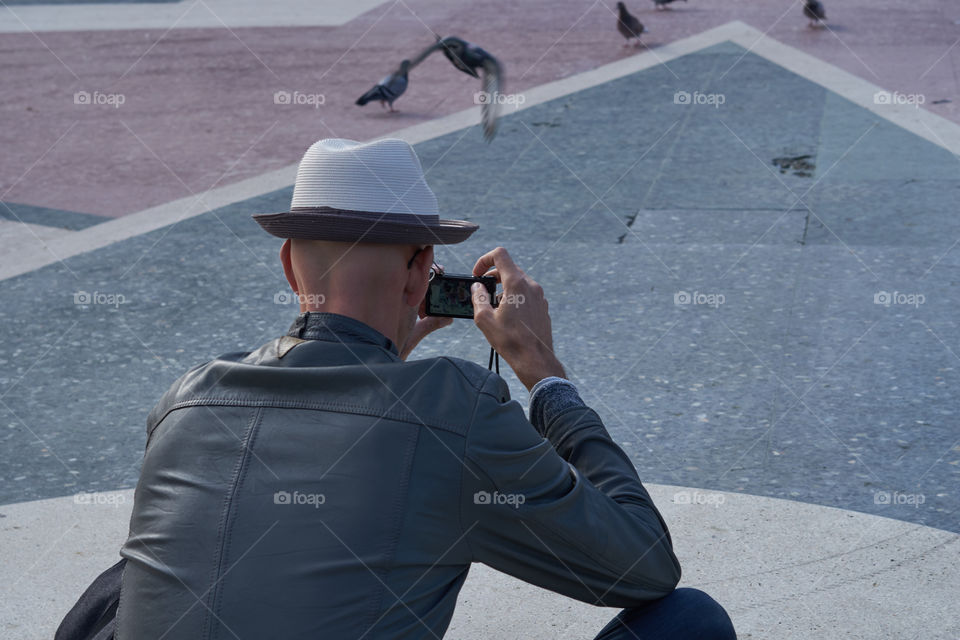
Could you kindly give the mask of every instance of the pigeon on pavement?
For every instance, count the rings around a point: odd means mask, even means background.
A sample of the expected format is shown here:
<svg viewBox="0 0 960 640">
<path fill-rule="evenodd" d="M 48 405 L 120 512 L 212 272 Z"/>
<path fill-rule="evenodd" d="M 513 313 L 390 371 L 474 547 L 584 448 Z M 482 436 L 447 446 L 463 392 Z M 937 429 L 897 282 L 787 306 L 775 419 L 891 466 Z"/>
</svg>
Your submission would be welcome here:
<svg viewBox="0 0 960 640">
<path fill-rule="evenodd" d="M 382 106 L 388 105 L 391 112 L 395 111 L 391 104 L 404 93 L 408 84 L 408 73 L 411 66 L 411 61 L 404 59 L 398 69 L 380 80 L 373 88 L 357 99 L 356 104 L 362 106 L 373 100 L 379 100 Z"/>
<path fill-rule="evenodd" d="M 617 2 L 617 8 L 619 12 L 617 24 L 617 28 L 619 32 L 626 40 L 625 47 L 630 45 L 631 38 L 635 38 L 634 45 L 640 45 L 640 35 L 644 30 L 643 24 L 633 15 L 627 10 L 623 2 Z"/>
<path fill-rule="evenodd" d="M 655 8 L 659 10 L 664 9 L 669 9 L 668 5 L 676 0 L 654 0 Z M 683 0 L 686 1 L 688 0 Z"/>
<path fill-rule="evenodd" d="M 425 49 L 410 62 L 411 69 L 419 64 L 434 51 L 442 51 L 448 60 L 459 70 L 475 78 L 481 79 L 478 69 L 482 70 L 482 91 L 476 96 L 482 107 L 482 121 L 485 138 L 489 141 L 495 136 L 499 111 L 500 97 L 503 81 L 503 67 L 495 57 L 479 47 L 454 36 L 438 38 L 436 42 Z"/>
<path fill-rule="evenodd" d="M 813 27 L 821 26 L 826 19 L 825 6 L 818 0 L 807 0 L 803 10 L 804 14 L 810 21 L 808 26 Z"/>
</svg>

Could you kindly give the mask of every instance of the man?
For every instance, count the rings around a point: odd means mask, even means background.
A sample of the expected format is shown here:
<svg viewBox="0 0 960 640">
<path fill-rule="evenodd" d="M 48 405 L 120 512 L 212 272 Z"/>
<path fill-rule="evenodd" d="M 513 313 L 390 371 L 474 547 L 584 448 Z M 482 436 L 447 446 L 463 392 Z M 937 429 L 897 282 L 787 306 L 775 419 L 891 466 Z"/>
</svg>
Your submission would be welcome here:
<svg viewBox="0 0 960 640">
<path fill-rule="evenodd" d="M 433 245 L 461 242 L 478 228 L 464 221 L 442 220 L 413 148 L 398 139 L 362 144 L 344 140 L 323 140 L 310 147 L 299 168 L 290 212 L 254 216 L 265 230 L 284 239 L 280 259 L 302 311 L 288 333 L 250 353 L 229 354 L 193 369 L 173 385 L 149 416 L 147 448 L 132 514 L 116 631 L 118 640 L 157 638 L 440 638 L 445 633 L 471 562 L 481 562 L 531 583 L 586 602 L 623 609 L 598 638 L 735 638 L 725 611 L 702 591 L 675 588 L 681 574 L 668 530 L 628 458 L 609 437 L 596 413 L 584 405 L 552 350 L 551 324 L 543 291 L 500 247 L 480 257 L 473 274 L 491 274 L 522 304 L 493 307 L 483 287 L 474 292 L 475 323 L 531 392 L 529 421 L 498 374 L 455 358 L 405 359 L 424 336 L 452 321 L 424 316 L 422 307 L 433 261 Z"/>
</svg>

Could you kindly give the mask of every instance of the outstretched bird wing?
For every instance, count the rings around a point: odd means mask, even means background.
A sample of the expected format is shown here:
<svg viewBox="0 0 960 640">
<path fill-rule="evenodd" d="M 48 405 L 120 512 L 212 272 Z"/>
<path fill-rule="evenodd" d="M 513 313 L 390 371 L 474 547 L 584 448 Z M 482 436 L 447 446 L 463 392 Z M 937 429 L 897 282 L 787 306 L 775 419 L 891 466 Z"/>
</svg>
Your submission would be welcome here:
<svg viewBox="0 0 960 640">
<path fill-rule="evenodd" d="M 420 52 L 418 55 L 411 59 L 410 69 L 412 69 L 418 65 L 431 54 L 442 47 L 442 40 L 438 37 L 436 41 L 432 44 Z"/>
<path fill-rule="evenodd" d="M 482 70 L 482 92 L 486 95 L 481 107 L 484 136 L 489 142 L 496 133 L 500 102 L 500 94 L 503 84 L 503 67 L 496 58 L 481 48 L 454 36 L 439 39 L 411 60 L 409 66 L 410 70 L 436 51 L 442 51 L 449 61 L 458 69 L 475 78 L 481 79 L 477 69 Z"/>
<path fill-rule="evenodd" d="M 499 97 L 502 88 L 503 78 L 502 67 L 497 59 L 487 53 L 482 61 L 483 77 L 483 89 L 487 98 L 482 105 L 482 123 L 485 137 L 488 141 L 492 140 L 496 133 L 500 106 Z"/>
<path fill-rule="evenodd" d="M 475 70 L 464 61 L 466 51 L 469 46 L 467 42 L 454 36 L 439 39 L 411 60 L 410 68 L 415 67 L 430 55 L 436 51 L 443 51 L 444 55 L 456 68 L 469 75 L 475 78 L 480 78 Z"/>
<path fill-rule="evenodd" d="M 469 50 L 473 48 L 468 42 L 456 37 L 446 37 L 441 42 L 444 54 L 451 63 L 458 69 L 467 74 L 479 79 L 479 75 L 476 70 L 476 62 L 471 55 Z"/>
</svg>

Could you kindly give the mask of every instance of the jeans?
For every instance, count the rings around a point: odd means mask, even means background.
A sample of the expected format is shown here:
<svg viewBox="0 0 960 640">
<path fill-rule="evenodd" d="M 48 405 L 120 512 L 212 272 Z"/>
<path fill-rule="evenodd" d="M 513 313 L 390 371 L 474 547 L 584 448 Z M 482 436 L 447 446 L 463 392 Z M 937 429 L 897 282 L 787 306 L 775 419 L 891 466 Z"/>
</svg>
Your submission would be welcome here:
<svg viewBox="0 0 960 640">
<path fill-rule="evenodd" d="M 622 610 L 593 640 L 736 640 L 736 633 L 726 611 L 706 593 L 693 588 L 678 588 L 665 597 L 642 606 Z"/>
</svg>

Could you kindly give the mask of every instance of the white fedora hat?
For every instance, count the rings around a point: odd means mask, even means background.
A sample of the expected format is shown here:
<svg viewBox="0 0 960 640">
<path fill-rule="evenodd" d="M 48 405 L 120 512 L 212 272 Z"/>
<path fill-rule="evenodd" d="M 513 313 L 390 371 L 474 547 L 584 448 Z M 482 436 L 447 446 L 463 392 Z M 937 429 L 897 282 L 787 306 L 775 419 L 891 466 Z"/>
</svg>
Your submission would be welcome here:
<svg viewBox="0 0 960 640">
<path fill-rule="evenodd" d="M 400 139 L 384 139 L 366 143 L 342 139 L 324 139 L 313 144 L 300 161 L 290 210 L 286 212 L 254 215 L 254 219 L 270 234 L 283 238 L 299 238 L 337 241 L 424 244 L 450 244 L 463 241 L 478 229 L 478 225 L 466 221 L 440 219 L 436 197 L 425 181 L 421 165 L 412 147 Z"/>
</svg>

